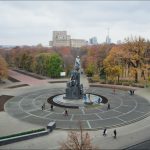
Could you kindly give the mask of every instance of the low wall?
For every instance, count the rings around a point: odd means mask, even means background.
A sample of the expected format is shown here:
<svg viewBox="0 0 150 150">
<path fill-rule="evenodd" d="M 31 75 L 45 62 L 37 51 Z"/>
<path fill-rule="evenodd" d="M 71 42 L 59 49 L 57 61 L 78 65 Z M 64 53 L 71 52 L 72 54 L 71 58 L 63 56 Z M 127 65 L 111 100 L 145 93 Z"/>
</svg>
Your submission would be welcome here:
<svg viewBox="0 0 150 150">
<path fill-rule="evenodd" d="M 12 143 L 21 141 L 30 139 L 41 136 L 49 134 L 50 131 L 48 130 L 44 131 L 42 131 L 37 133 L 33 133 L 25 135 L 18 136 L 14 137 L 12 137 L 5 139 L 1 139 L 0 142 L 0 146 L 3 145 L 9 144 Z"/>
<path fill-rule="evenodd" d="M 89 84 L 90 87 L 98 87 L 109 88 L 113 88 L 122 90 L 126 90 L 126 91 L 130 90 L 134 90 L 138 89 L 133 87 L 120 85 L 116 85 L 102 84 Z"/>
<path fill-rule="evenodd" d="M 0 146 L 12 143 L 21 141 L 30 139 L 42 136 L 47 135 L 51 132 L 56 128 L 56 123 L 55 122 L 51 122 L 47 125 L 47 129 L 46 130 L 33 133 L 23 135 L 11 137 L 3 139 L 0 139 Z"/>
</svg>

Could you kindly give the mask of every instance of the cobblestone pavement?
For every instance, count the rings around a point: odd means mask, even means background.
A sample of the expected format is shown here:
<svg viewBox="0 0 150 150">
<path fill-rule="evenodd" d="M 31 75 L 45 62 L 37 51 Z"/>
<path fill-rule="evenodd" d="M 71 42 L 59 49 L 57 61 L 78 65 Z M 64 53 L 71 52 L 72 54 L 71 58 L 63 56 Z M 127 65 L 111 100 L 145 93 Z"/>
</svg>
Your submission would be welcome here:
<svg viewBox="0 0 150 150">
<path fill-rule="evenodd" d="M 5 111 L 11 115 L 23 121 L 45 126 L 51 121 L 56 121 L 57 128 L 66 129 L 74 129 L 78 128 L 77 122 L 80 120 L 83 124 L 83 128 L 88 129 L 101 129 L 105 127 L 110 128 L 124 125 L 135 122 L 148 116 L 150 111 L 150 107 L 148 101 L 140 96 L 134 95 L 133 96 L 129 95 L 127 91 L 116 90 L 116 93 L 114 94 L 111 89 L 103 88 L 90 88 L 86 91 L 95 94 L 99 94 L 106 97 L 110 103 L 111 109 L 107 111 L 107 104 L 100 105 L 96 107 L 83 107 L 79 109 L 68 109 L 69 116 L 64 116 L 64 108 L 57 107 L 55 106 L 53 111 L 50 110 L 50 104 L 46 102 L 49 97 L 54 95 L 64 93 L 65 89 L 59 88 L 54 88 L 52 89 L 47 89 L 41 90 L 34 92 L 28 93 L 15 97 L 8 101 L 5 105 Z M 41 106 L 42 106 L 45 102 L 46 106 L 45 110 L 41 110 Z"/>
</svg>

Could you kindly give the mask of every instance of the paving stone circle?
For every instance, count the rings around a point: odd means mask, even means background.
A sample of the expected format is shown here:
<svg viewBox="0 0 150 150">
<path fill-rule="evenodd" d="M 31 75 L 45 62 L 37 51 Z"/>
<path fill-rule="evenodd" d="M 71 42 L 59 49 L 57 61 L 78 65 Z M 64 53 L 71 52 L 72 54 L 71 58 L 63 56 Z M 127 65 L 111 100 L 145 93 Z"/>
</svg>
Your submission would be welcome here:
<svg viewBox="0 0 150 150">
<path fill-rule="evenodd" d="M 50 105 L 47 101 L 48 98 L 54 95 L 59 94 L 63 94 L 65 91 L 65 87 L 64 89 L 60 88 L 39 90 L 39 91 L 29 93 L 19 96 L 15 97 L 6 102 L 4 108 L 7 113 L 14 117 L 26 122 L 41 125 L 45 127 L 51 121 L 56 121 L 56 128 L 61 129 L 77 129 L 79 120 L 81 121 L 84 129 L 94 130 L 101 129 L 105 127 L 110 128 L 118 126 L 122 126 L 128 124 L 138 121 L 150 115 L 150 105 L 148 101 L 142 97 L 135 95 L 131 96 L 127 91 L 120 90 L 116 90 L 115 95 L 112 90 L 107 88 L 90 87 L 87 91 L 87 93 L 91 93 L 101 95 L 107 98 L 111 108 L 110 110 L 107 110 L 107 104 L 101 105 L 97 107 L 89 107 L 91 108 L 82 107 L 78 109 L 68 109 L 69 116 L 64 116 L 64 108 L 54 106 L 54 111 L 50 111 Z M 42 111 L 41 107 L 45 102 L 45 110 Z"/>
</svg>

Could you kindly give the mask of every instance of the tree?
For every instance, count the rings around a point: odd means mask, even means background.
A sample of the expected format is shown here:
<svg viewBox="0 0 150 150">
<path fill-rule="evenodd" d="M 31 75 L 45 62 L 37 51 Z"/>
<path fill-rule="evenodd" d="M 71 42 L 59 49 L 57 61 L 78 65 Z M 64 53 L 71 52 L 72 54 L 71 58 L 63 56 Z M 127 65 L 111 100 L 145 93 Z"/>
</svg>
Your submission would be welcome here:
<svg viewBox="0 0 150 150">
<path fill-rule="evenodd" d="M 133 68 L 135 82 L 138 82 L 138 75 L 139 71 L 137 70 L 142 70 L 144 63 L 144 56 L 146 48 L 146 43 L 145 39 L 139 36 L 140 37 L 136 37 L 132 38 L 134 37 L 126 38 L 125 40 L 126 44 L 124 46 L 124 51 L 129 55 L 125 55 L 127 56 L 127 60 L 128 66 Z"/>
<path fill-rule="evenodd" d="M 0 82 L 1 80 L 1 79 L 6 78 L 8 74 L 7 64 L 4 58 L 0 55 Z"/>
<path fill-rule="evenodd" d="M 65 150 L 90 150 L 88 149 L 92 150 L 97 148 L 92 146 L 94 145 L 92 145 L 90 136 L 88 132 L 83 132 L 82 125 L 80 121 L 79 123 L 79 132 L 75 131 L 70 131 L 67 138 L 67 141 L 63 142 L 60 143 L 61 147 L 60 149 Z"/>
<path fill-rule="evenodd" d="M 47 75 L 47 68 L 46 67 L 47 63 L 46 65 L 47 58 L 48 58 L 50 54 L 48 53 L 39 53 L 41 54 L 37 54 L 34 59 L 33 66 L 33 71 L 39 74 L 43 75 Z"/>
<path fill-rule="evenodd" d="M 48 61 L 49 61 L 48 68 L 48 75 L 53 78 L 61 77 L 60 76 L 60 72 L 64 71 L 63 70 L 63 62 L 61 58 L 58 54 L 54 53 L 50 56 L 50 57 Z"/>
<path fill-rule="evenodd" d="M 95 65 L 94 64 L 89 62 L 86 68 L 85 73 L 86 71 L 87 76 L 92 77 L 94 75 L 95 69 Z"/>
<path fill-rule="evenodd" d="M 122 52 L 122 47 L 118 46 L 114 46 L 111 50 L 106 58 L 105 57 L 104 64 L 104 70 L 108 79 L 108 80 L 113 81 L 117 80 L 116 79 L 117 76 L 118 81 L 119 83 L 120 74 L 121 76 L 122 68 L 121 63 L 122 59 L 119 58 L 122 58 L 123 50 Z"/>
<path fill-rule="evenodd" d="M 84 56 L 81 58 L 85 58 L 82 60 L 84 60 L 83 67 L 86 71 L 87 69 L 87 74 L 90 70 L 91 73 L 91 69 L 93 70 L 94 69 L 94 72 L 92 71 L 92 75 L 95 75 L 93 74 L 99 75 L 101 70 L 103 67 L 103 62 L 104 60 L 108 54 L 108 53 L 112 47 L 114 45 L 110 45 L 102 44 L 101 45 L 97 45 L 84 47 L 85 50 L 86 48 L 87 54 L 86 54 L 84 49 Z M 94 68 L 93 68 L 92 66 L 94 66 Z"/>
</svg>

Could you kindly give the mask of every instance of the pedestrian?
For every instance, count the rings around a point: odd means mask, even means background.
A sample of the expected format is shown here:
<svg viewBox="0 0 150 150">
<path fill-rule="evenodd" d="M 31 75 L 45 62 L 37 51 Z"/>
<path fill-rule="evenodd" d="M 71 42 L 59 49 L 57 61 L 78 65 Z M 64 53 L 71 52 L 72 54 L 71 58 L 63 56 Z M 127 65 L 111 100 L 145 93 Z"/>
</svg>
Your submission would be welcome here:
<svg viewBox="0 0 150 150">
<path fill-rule="evenodd" d="M 132 95 L 134 95 L 134 89 L 132 92 Z"/>
<path fill-rule="evenodd" d="M 108 103 L 107 110 L 111 109 L 110 108 L 110 103 Z"/>
<path fill-rule="evenodd" d="M 45 101 L 43 104 L 43 110 L 45 110 Z"/>
<path fill-rule="evenodd" d="M 51 111 L 53 111 L 53 104 L 51 104 Z"/>
<path fill-rule="evenodd" d="M 130 95 L 132 95 L 132 91 L 130 89 L 129 91 Z"/>
<path fill-rule="evenodd" d="M 107 129 L 105 127 L 103 131 L 103 136 L 106 136 L 107 134 Z"/>
<path fill-rule="evenodd" d="M 90 94 L 88 94 L 88 98 L 90 101 Z"/>
<path fill-rule="evenodd" d="M 115 128 L 114 133 L 114 137 L 116 140 L 117 134 L 117 132 Z"/>
<path fill-rule="evenodd" d="M 67 116 L 68 116 L 68 112 L 66 108 L 65 111 L 64 115 Z"/>
<path fill-rule="evenodd" d="M 42 112 L 44 110 L 43 105 L 41 106 Z"/>
<path fill-rule="evenodd" d="M 98 99 L 98 104 L 100 104 L 100 96 Z"/>
</svg>

